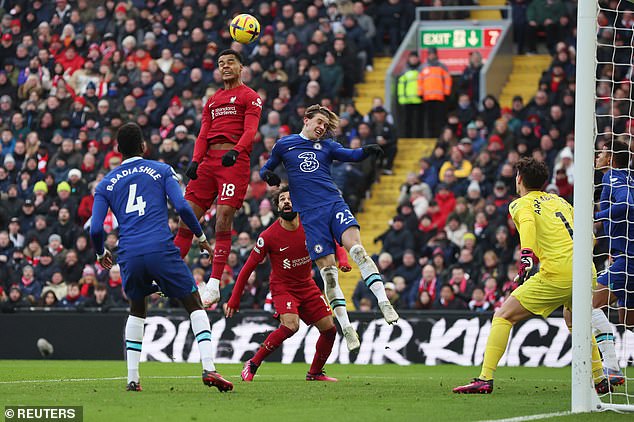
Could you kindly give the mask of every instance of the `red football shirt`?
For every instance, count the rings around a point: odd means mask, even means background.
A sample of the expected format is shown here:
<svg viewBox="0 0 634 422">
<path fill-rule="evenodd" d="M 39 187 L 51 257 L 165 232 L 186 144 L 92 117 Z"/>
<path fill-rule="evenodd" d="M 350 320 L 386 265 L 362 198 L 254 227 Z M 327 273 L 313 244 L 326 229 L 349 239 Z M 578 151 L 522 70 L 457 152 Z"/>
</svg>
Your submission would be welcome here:
<svg viewBox="0 0 634 422">
<path fill-rule="evenodd" d="M 245 151 L 250 154 L 252 148 L 252 144 L 259 122 L 262 110 L 262 102 L 258 94 L 246 85 L 243 84 L 235 88 L 228 90 L 220 89 L 212 96 L 208 100 L 202 112 L 202 120 L 201 129 L 196 142 L 192 161 L 201 162 L 207 152 L 209 144 L 230 143 L 236 144 L 235 149 L 241 152 Z"/>
<path fill-rule="evenodd" d="M 307 250 L 305 233 L 301 222 L 295 231 L 288 231 L 282 227 L 278 220 L 260 234 L 252 253 L 258 264 L 268 255 L 270 258 L 272 270 L 269 279 L 272 294 L 283 292 L 294 288 L 306 286 L 306 283 L 314 283 L 311 276 L 312 263 Z"/>
</svg>

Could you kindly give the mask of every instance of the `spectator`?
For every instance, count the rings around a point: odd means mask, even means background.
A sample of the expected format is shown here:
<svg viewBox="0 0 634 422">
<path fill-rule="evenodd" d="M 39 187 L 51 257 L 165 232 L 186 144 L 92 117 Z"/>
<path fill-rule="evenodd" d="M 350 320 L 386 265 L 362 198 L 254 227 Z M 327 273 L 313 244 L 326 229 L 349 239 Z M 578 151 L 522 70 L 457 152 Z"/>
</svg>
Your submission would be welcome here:
<svg viewBox="0 0 634 422">
<path fill-rule="evenodd" d="M 488 310 L 491 305 L 491 303 L 487 301 L 485 297 L 484 291 L 481 287 L 476 287 L 473 291 L 471 299 L 468 304 L 468 308 L 472 311 L 477 312 L 484 312 Z"/>
<path fill-rule="evenodd" d="M 58 301 L 56 295 L 51 291 L 45 291 L 47 292 L 43 293 L 38 304 L 38 306 L 46 308 L 54 308 L 58 306 Z"/>
<path fill-rule="evenodd" d="M 413 250 L 409 249 L 404 251 L 402 259 L 402 264 L 397 267 L 394 273 L 396 279 L 396 276 L 403 278 L 407 286 L 411 286 L 417 279 L 420 275 L 421 271 L 421 267 L 417 262 L 415 254 Z"/>
<path fill-rule="evenodd" d="M 414 239 L 411 232 L 404 230 L 404 218 L 398 214 L 393 220 L 391 228 L 375 239 L 375 241 L 382 241 L 383 245 L 381 251 L 389 253 L 393 259 L 393 260 L 398 266 L 402 261 L 403 255 L 406 250 L 414 248 Z"/>
<path fill-rule="evenodd" d="M 33 266 L 29 265 L 25 265 L 22 269 L 22 275 L 19 282 L 19 287 L 21 291 L 23 297 L 27 299 L 31 304 L 35 304 L 40 298 L 42 290 L 42 284 L 38 281 L 35 278 Z"/>
<path fill-rule="evenodd" d="M 459 83 L 459 87 L 463 93 L 459 99 L 459 105 L 462 110 L 470 109 L 474 112 L 472 101 L 479 104 L 480 94 L 480 74 L 483 64 L 482 57 L 479 51 L 476 50 L 469 53 L 469 64 L 464 70 Z M 470 116 L 464 116 L 465 120 L 461 119 L 464 125 L 475 117 L 474 115 Z M 467 96 L 466 100 L 462 95 Z"/>
<path fill-rule="evenodd" d="M 437 277 L 436 268 L 432 265 L 429 264 L 424 266 L 421 273 L 422 275 L 419 280 L 410 287 L 409 296 L 409 308 L 416 308 L 416 304 L 420 299 L 421 294 L 424 292 L 428 294 L 431 304 L 436 300 L 438 290 L 442 283 L 442 281 Z"/>
<path fill-rule="evenodd" d="M 4 312 L 12 312 L 19 308 L 25 308 L 30 306 L 30 304 L 27 300 L 22 297 L 22 293 L 19 286 L 13 285 L 9 288 L 9 292 L 7 301 L 1 303 L 3 313 Z"/>
<path fill-rule="evenodd" d="M 533 0 L 529 5 L 526 12 L 528 23 L 526 38 L 528 53 L 533 54 L 537 53 L 536 45 L 538 30 L 544 30 L 546 34 L 545 38 L 550 53 L 553 54 L 556 42 L 560 40 L 559 28 L 562 22 L 562 19 L 566 17 L 565 5 L 559 0 Z"/>
<path fill-rule="evenodd" d="M 81 304 L 82 308 L 97 308 L 103 312 L 106 312 L 113 307 L 114 307 L 114 303 L 108 294 L 108 291 L 106 285 L 102 283 L 98 283 L 94 288 L 94 296 L 87 299 Z"/>
<path fill-rule="evenodd" d="M 77 308 L 84 303 L 84 299 L 80 293 L 80 285 L 76 282 L 68 284 L 68 288 L 67 293 L 64 298 L 60 302 L 60 307 L 67 308 Z"/>
<path fill-rule="evenodd" d="M 463 299 L 455 295 L 454 291 L 450 285 L 444 284 L 440 290 L 439 298 L 435 303 L 434 301 L 433 309 L 444 310 L 466 310 L 467 306 Z"/>
<path fill-rule="evenodd" d="M 68 289 L 68 285 L 64 279 L 62 273 L 61 269 L 58 267 L 53 267 L 51 270 L 51 274 L 50 279 L 46 281 L 42 292 L 53 291 L 57 298 L 59 302 L 66 296 Z"/>
</svg>

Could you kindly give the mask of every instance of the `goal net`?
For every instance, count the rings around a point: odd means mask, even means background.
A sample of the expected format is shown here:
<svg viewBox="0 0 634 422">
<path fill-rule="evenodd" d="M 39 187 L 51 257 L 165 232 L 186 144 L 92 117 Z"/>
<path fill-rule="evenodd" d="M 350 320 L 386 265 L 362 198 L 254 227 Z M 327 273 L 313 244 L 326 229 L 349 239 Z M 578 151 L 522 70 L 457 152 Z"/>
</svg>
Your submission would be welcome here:
<svg viewBox="0 0 634 422">
<path fill-rule="evenodd" d="M 634 130 L 634 112 L 632 92 L 634 53 L 634 3 L 624 0 L 580 0 L 578 16 L 578 41 L 576 126 L 575 175 L 585 174 L 580 181 L 575 178 L 575 238 L 575 263 L 573 269 L 575 276 L 573 307 L 583 304 L 582 310 L 573 310 L 573 411 L 603 410 L 634 411 L 634 371 L 631 367 L 634 357 L 634 334 L 626 323 L 634 324 L 634 207 L 634 176 L 629 147 Z M 614 385 L 612 391 L 596 396 L 594 391 L 588 391 L 587 380 L 593 377 L 578 359 L 583 356 L 590 362 L 591 352 L 580 343 L 586 341 L 588 319 L 591 323 L 590 337 L 595 337 L 600 349 L 604 372 Z M 593 307 L 588 318 L 588 289 L 577 280 L 584 270 L 588 274 L 590 263 L 584 260 L 583 242 L 592 241 L 592 233 L 595 238 L 592 260 L 599 274 L 600 283 L 592 296 Z M 578 377 L 584 373 L 585 383 Z M 591 155 L 590 142 L 595 146 Z M 591 234 L 588 224 L 594 228 Z M 589 171 L 591 165 L 595 172 Z"/>
</svg>

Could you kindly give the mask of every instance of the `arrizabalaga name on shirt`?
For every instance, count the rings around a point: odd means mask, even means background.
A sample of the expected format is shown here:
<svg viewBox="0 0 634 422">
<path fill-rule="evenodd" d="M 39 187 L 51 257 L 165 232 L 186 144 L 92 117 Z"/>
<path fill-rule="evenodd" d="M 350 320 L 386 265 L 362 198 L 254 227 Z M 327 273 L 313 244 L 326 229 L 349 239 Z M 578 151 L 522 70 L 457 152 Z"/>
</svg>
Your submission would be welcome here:
<svg viewBox="0 0 634 422">
<path fill-rule="evenodd" d="M 119 172 L 114 176 L 110 178 L 110 184 L 105 188 L 109 191 L 112 191 L 115 185 L 119 180 L 136 173 L 144 173 L 149 175 L 155 180 L 159 180 L 162 176 L 156 169 L 142 165 L 143 166 L 134 167 L 131 169 L 124 169 Z"/>
</svg>

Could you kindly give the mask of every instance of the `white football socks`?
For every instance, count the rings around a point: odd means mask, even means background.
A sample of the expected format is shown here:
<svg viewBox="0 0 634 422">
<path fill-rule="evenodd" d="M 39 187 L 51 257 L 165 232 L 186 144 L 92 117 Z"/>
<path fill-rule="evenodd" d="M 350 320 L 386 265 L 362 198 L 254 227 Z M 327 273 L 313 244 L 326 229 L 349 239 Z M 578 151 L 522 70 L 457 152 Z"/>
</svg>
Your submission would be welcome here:
<svg viewBox="0 0 634 422">
<path fill-rule="evenodd" d="M 358 266 L 365 283 L 376 297 L 379 303 L 388 301 L 385 291 L 383 280 L 376 265 L 368 255 L 362 245 L 359 244 L 352 247 L 349 252 L 353 260 Z"/>
<path fill-rule="evenodd" d="M 211 326 L 207 315 L 205 311 L 200 309 L 190 313 L 191 327 L 198 345 L 200 355 L 203 369 L 209 371 L 215 371 L 215 367 L 212 356 L 211 335 Z"/>
<path fill-rule="evenodd" d="M 600 309 L 593 309 L 592 314 L 592 321 L 593 335 L 594 335 L 599 349 L 603 358 L 604 366 L 614 370 L 621 370 L 616 355 L 613 329 L 605 313 Z"/>
<path fill-rule="evenodd" d="M 133 382 L 139 383 L 139 366 L 143 336 L 144 326 L 144 318 L 140 318 L 129 314 L 126 324 L 125 329 L 126 350 L 128 374 L 128 383 Z"/>
<path fill-rule="evenodd" d="M 322 278 L 324 282 L 324 289 L 326 297 L 329 302 L 330 306 L 334 312 L 336 318 L 342 329 L 351 325 L 346 308 L 346 303 L 344 295 L 338 283 L 338 270 L 336 266 L 328 266 L 321 269 L 320 272 Z"/>
</svg>

